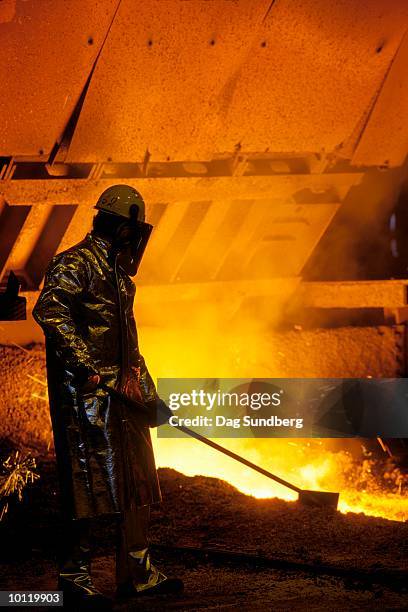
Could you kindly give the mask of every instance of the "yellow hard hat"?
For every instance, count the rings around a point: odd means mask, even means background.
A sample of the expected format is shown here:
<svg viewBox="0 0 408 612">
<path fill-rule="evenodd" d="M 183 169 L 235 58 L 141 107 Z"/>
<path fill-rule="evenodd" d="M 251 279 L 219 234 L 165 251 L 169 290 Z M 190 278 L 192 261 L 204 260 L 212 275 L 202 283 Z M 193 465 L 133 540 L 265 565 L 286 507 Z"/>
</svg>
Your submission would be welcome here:
<svg viewBox="0 0 408 612">
<path fill-rule="evenodd" d="M 129 219 L 132 217 L 131 212 L 133 206 L 136 205 L 138 209 L 137 221 L 141 222 L 145 222 L 145 204 L 143 198 L 137 190 L 130 186 L 122 184 L 109 187 L 101 194 L 95 207 L 97 210 L 123 217 Z"/>
</svg>

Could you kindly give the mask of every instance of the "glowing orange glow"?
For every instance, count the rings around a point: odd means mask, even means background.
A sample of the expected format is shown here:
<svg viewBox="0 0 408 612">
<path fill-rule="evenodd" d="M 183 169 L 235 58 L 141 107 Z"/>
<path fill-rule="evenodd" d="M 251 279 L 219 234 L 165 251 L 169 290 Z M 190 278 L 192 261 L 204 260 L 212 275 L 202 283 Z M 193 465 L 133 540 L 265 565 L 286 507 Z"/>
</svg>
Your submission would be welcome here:
<svg viewBox="0 0 408 612">
<path fill-rule="evenodd" d="M 348 452 L 330 452 L 327 441 L 308 441 L 300 439 L 295 443 L 287 440 L 227 440 L 218 440 L 218 442 L 254 462 L 305 489 L 340 491 L 339 510 L 344 513 L 353 512 L 395 520 L 403 521 L 408 518 L 408 498 L 403 495 L 403 475 L 397 470 L 380 478 L 376 477 L 372 472 L 375 461 L 366 459 L 359 466 Z M 173 468 L 188 475 L 205 475 L 219 478 L 227 481 L 244 493 L 260 498 L 277 497 L 287 500 L 293 500 L 297 497 L 295 493 L 224 456 L 192 440 L 156 439 L 155 446 L 158 466 Z"/>
<path fill-rule="evenodd" d="M 221 444 L 302 488 L 340 492 L 339 508 L 342 513 L 354 512 L 401 521 L 408 519 L 408 498 L 405 494 L 407 480 L 398 469 L 381 466 L 369 454 L 357 460 L 349 450 L 338 450 L 338 442 L 326 439 L 245 439 L 216 440 Z M 245 377 L 280 376 L 266 361 L 262 339 L 252 332 L 249 336 L 237 335 L 233 330 L 214 340 L 214 334 L 182 329 L 141 329 L 142 347 L 152 373 L 158 377 L 223 377 Z M 242 492 L 259 498 L 278 497 L 287 500 L 296 500 L 296 493 L 258 474 L 252 470 L 192 439 L 163 439 L 154 434 L 154 443 L 158 467 L 171 467 L 187 475 L 206 475 L 226 480 Z M 360 441 L 353 441 L 354 446 L 361 447 Z"/>
</svg>

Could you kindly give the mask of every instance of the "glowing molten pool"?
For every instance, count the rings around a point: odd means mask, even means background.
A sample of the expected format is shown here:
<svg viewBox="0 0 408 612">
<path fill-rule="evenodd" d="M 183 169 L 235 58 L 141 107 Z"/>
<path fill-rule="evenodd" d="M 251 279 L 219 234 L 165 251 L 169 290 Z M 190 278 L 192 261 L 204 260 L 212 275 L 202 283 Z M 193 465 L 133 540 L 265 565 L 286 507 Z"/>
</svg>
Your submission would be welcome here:
<svg viewBox="0 0 408 612">
<path fill-rule="evenodd" d="M 217 439 L 216 441 L 253 462 L 302 488 L 340 492 L 339 508 L 341 512 L 354 512 L 401 521 L 408 519 L 407 477 L 385 460 L 380 462 L 371 452 L 363 452 L 364 441 L 355 440 L 351 441 L 320 439 Z M 265 365 L 266 360 L 259 343 L 249 344 L 224 335 L 221 341 L 223 351 L 219 345 L 214 349 L 210 334 L 196 336 L 193 343 L 188 334 L 181 330 L 163 332 L 162 329 L 144 329 L 142 333 L 146 349 L 142 346 L 149 367 L 154 375 L 164 377 L 267 377 L 280 376 Z M 277 497 L 288 500 L 296 500 L 297 494 L 197 441 L 188 438 L 170 439 L 158 438 L 154 435 L 157 467 L 171 467 L 187 475 L 207 475 L 225 480 L 244 493 L 260 498 Z"/>
<path fill-rule="evenodd" d="M 368 515 L 403 521 L 408 518 L 408 499 L 405 494 L 407 481 L 398 469 L 379 465 L 374 459 L 367 458 L 359 462 L 347 451 L 333 452 L 329 450 L 330 440 L 260 440 L 228 439 L 217 442 L 302 488 L 331 491 L 340 491 L 339 511 L 344 512 L 362 512 Z M 296 500 L 297 494 L 229 458 L 193 440 L 181 439 L 155 439 L 157 463 L 159 467 L 171 467 L 187 475 L 206 475 L 226 480 L 242 492 L 259 498 L 276 497 L 288 500 Z"/>
</svg>

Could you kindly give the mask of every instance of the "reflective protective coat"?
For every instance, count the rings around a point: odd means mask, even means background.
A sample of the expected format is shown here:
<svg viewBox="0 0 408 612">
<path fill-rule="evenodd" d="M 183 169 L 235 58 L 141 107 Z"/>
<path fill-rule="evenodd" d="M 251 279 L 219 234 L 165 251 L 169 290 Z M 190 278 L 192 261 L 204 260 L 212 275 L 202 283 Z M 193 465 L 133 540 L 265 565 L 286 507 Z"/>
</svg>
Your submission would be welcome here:
<svg viewBox="0 0 408 612">
<path fill-rule="evenodd" d="M 111 256 L 109 241 L 89 233 L 83 241 L 53 258 L 47 270 L 44 287 L 33 310 L 34 319 L 43 327 L 46 339 L 47 369 L 50 408 L 63 508 L 70 518 L 82 518 L 119 512 L 126 508 L 141 506 L 159 502 L 161 498 L 149 428 L 141 424 L 137 411 L 114 400 L 102 389 L 84 394 L 79 391 L 82 383 L 93 373 L 98 373 L 104 383 L 153 408 L 158 399 L 154 383 L 139 352 L 136 326 L 133 314 L 135 284 Z"/>
</svg>

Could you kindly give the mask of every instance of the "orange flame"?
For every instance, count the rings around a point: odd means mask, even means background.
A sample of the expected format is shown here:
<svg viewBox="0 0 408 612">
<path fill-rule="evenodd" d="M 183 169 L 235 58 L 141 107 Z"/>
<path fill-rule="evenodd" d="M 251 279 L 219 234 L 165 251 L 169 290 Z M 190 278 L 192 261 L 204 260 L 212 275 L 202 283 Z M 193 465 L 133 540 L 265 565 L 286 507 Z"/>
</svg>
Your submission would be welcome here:
<svg viewBox="0 0 408 612">
<path fill-rule="evenodd" d="M 350 449 L 339 449 L 339 441 L 324 439 L 226 439 L 217 442 L 302 488 L 340 492 L 339 508 L 341 512 L 354 512 L 401 521 L 408 519 L 407 478 L 385 461 L 381 463 L 368 454 L 361 453 L 362 442 L 344 442 L 358 447 L 358 460 Z M 199 334 L 180 329 L 145 328 L 140 332 L 146 348 L 143 352 L 152 373 L 159 377 L 269 377 L 280 376 L 266 365 L 266 358 L 262 351 L 262 345 L 253 341 L 253 335 L 245 338 L 225 333 L 214 341 L 210 333 Z M 226 480 L 242 492 L 259 498 L 276 497 L 288 500 L 296 500 L 296 493 L 291 491 L 197 441 L 187 438 L 169 439 L 158 438 L 154 435 L 154 442 L 158 467 L 171 467 L 187 475 L 206 475 Z"/>
</svg>

